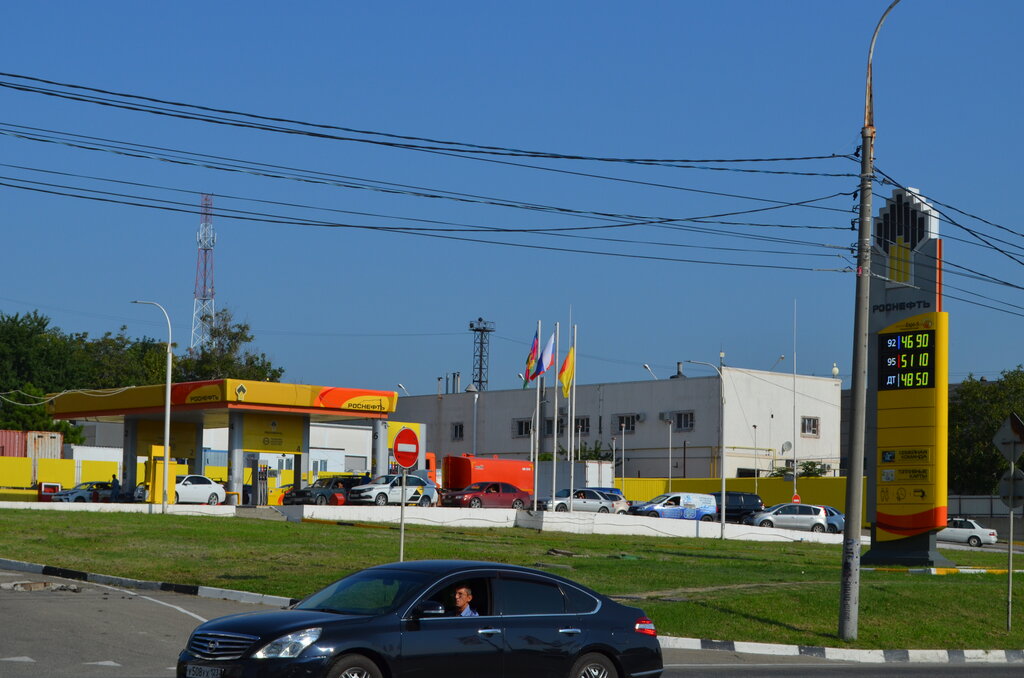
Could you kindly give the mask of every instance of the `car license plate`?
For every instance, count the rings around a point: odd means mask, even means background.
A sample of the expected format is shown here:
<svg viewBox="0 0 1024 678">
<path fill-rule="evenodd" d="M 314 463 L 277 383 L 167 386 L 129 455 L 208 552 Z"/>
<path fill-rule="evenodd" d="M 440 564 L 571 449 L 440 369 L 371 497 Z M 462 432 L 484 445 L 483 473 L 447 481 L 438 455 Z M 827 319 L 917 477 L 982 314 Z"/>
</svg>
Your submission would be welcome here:
<svg viewBox="0 0 1024 678">
<path fill-rule="evenodd" d="M 187 664 L 185 674 L 186 678 L 221 678 L 224 672 L 224 668 L 191 664 Z"/>
</svg>

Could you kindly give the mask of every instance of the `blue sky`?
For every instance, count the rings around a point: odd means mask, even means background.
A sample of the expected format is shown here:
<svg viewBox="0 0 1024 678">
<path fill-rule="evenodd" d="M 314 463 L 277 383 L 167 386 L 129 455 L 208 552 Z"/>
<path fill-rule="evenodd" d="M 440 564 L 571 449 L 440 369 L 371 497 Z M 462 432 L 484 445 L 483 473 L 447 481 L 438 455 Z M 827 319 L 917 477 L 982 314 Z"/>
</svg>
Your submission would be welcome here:
<svg viewBox="0 0 1024 678">
<path fill-rule="evenodd" d="M 857 163 L 845 158 L 795 162 L 716 164 L 726 171 L 589 161 L 436 153 L 217 125 L 101 106 L 0 87 L 0 184 L 0 199 L 5 251 L 0 283 L 0 312 L 41 310 L 63 329 L 98 336 L 126 324 L 130 336 L 165 337 L 158 310 L 127 303 L 139 297 L 166 305 L 178 344 L 187 344 L 191 330 L 198 216 L 24 190 L 105 191 L 131 195 L 130 202 L 177 201 L 197 207 L 201 191 L 216 195 L 215 303 L 253 326 L 259 349 L 286 370 L 285 381 L 433 393 L 438 377 L 458 370 L 469 384 L 474 350 L 467 323 L 481 316 L 497 325 L 490 344 L 490 389 L 514 388 L 537 321 L 561 324 L 564 355 L 570 319 L 579 325 L 579 380 L 585 383 L 647 379 L 643 362 L 664 378 L 683 360 L 717 361 L 720 349 L 733 367 L 791 369 L 796 326 L 797 366 L 803 374 L 850 373 L 854 280 L 852 251 Z M 17 3 L 6 9 L 0 51 L 5 73 L 224 109 L 375 132 L 579 156 L 700 160 L 851 155 L 860 142 L 867 43 L 888 2 L 721 1 L 715 2 L 336 3 Z M 991 224 L 950 212 L 960 224 L 1000 241 L 985 247 L 959 226 L 942 223 L 946 261 L 1014 284 L 1021 279 L 1022 242 L 1017 209 L 1022 144 L 1019 34 L 1024 3 L 904 0 L 887 19 L 875 51 L 877 166 L 895 179 Z M 947 273 L 946 284 L 963 289 L 945 304 L 951 315 L 951 379 L 998 374 L 1019 364 L 1024 302 L 1018 290 Z M 28 126 L 49 137 L 73 134 L 221 157 L 333 175 L 331 186 L 87 150 L 10 136 Z M 349 227 L 273 224 L 229 219 L 223 209 L 270 213 L 285 221 L 317 220 Z M 738 212 L 716 219 L 776 226 L 692 222 L 692 218 Z M 736 168 L 804 172 L 815 176 L 736 172 Z M 814 206 L 747 212 L 811 199 Z M 389 188 L 387 192 L 339 186 L 345 182 Z M 332 134 L 380 141 L 389 138 L 336 131 Z M 493 233 L 492 228 L 533 230 L 529 233 Z M 6 75 L 0 82 L 30 84 Z"/>
</svg>

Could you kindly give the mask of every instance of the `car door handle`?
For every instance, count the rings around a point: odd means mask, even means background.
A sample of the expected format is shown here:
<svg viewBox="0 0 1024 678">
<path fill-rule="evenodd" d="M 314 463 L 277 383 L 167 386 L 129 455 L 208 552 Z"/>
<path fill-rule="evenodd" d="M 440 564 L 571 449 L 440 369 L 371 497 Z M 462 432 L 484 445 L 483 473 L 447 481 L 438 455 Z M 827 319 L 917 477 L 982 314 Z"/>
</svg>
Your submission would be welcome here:
<svg viewBox="0 0 1024 678">
<path fill-rule="evenodd" d="M 501 629 L 493 628 L 483 628 L 478 630 L 478 635 L 494 635 L 502 633 Z"/>
<path fill-rule="evenodd" d="M 581 633 L 581 629 L 577 628 L 561 628 L 558 632 L 562 634 L 573 635 Z"/>
</svg>

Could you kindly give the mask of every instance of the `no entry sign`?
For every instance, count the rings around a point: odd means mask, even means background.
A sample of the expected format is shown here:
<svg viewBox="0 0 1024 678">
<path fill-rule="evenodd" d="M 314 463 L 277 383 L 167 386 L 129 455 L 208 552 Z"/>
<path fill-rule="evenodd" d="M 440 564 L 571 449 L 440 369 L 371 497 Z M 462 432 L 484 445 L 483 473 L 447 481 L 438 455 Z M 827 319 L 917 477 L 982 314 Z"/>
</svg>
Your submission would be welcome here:
<svg viewBox="0 0 1024 678">
<path fill-rule="evenodd" d="M 416 465 L 419 457 L 420 445 L 418 436 L 414 430 L 407 428 L 403 428 L 395 437 L 393 450 L 394 456 L 398 464 L 404 468 L 410 468 Z"/>
</svg>

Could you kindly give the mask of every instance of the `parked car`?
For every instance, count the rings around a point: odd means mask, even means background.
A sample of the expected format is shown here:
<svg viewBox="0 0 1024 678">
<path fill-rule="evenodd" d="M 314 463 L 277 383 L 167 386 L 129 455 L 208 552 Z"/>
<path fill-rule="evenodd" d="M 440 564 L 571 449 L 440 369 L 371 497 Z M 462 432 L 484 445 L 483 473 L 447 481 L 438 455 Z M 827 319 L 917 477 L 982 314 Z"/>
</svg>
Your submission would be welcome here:
<svg viewBox="0 0 1024 678">
<path fill-rule="evenodd" d="M 257 676 L 272 678 L 301 675 L 310 678 L 407 678 L 413 676 L 449 676 L 453 678 L 492 676 L 642 676 L 656 678 L 663 672 L 662 655 L 654 624 L 640 608 L 627 606 L 572 581 L 550 573 L 499 563 L 423 560 L 383 565 L 353 573 L 283 610 L 237 614 L 201 623 L 191 634 L 177 661 L 177 676 Z M 469 605 L 479 616 L 454 616 L 454 591 L 469 586 L 472 596 Z"/>
<path fill-rule="evenodd" d="M 472 483 L 461 490 L 444 492 L 440 502 L 441 506 L 480 508 L 504 508 L 523 509 L 532 502 L 531 494 L 508 483 L 483 481 Z"/>
<path fill-rule="evenodd" d="M 369 478 L 362 476 L 340 476 L 320 477 L 313 483 L 301 488 L 293 486 L 282 496 L 282 504 L 287 505 L 316 504 L 321 505 L 342 505 L 346 502 L 350 488 L 360 485 L 366 482 Z"/>
<path fill-rule="evenodd" d="M 936 539 L 942 541 L 966 543 L 973 547 L 979 547 L 985 544 L 995 544 L 997 540 L 997 531 L 983 527 L 973 519 L 959 518 L 948 519 L 947 527 L 937 533 Z"/>
<path fill-rule="evenodd" d="M 193 474 L 176 476 L 174 503 L 178 504 L 187 503 L 196 503 L 214 505 L 223 503 L 226 497 L 226 493 L 223 487 L 206 476 Z"/>
<path fill-rule="evenodd" d="M 673 492 L 659 495 L 648 501 L 632 505 L 629 510 L 631 514 L 646 516 L 707 521 L 714 521 L 717 514 L 717 503 L 714 495 L 684 492 Z"/>
<path fill-rule="evenodd" d="M 827 516 L 827 532 L 832 533 L 839 533 L 845 531 L 845 515 L 836 508 L 827 505 L 822 507 L 825 509 Z"/>
<path fill-rule="evenodd" d="M 743 523 L 747 517 L 765 510 L 764 504 L 760 496 L 754 493 L 734 491 L 726 491 L 726 509 L 725 518 L 727 522 L 739 523 Z M 722 493 L 711 493 L 718 499 Z M 716 520 L 720 520 L 720 517 L 716 516 Z"/>
<path fill-rule="evenodd" d="M 750 524 L 762 527 L 775 527 L 787 529 L 806 530 L 814 532 L 825 532 L 827 528 L 827 515 L 823 507 L 809 504 L 787 503 L 778 504 L 750 516 Z"/>
<path fill-rule="evenodd" d="M 89 481 L 80 483 L 71 488 L 54 493 L 50 497 L 50 501 L 55 502 L 93 502 L 110 501 L 111 489 L 111 483 L 108 481 Z"/>
<path fill-rule="evenodd" d="M 625 499 L 624 492 L 620 488 L 616 487 L 590 487 L 587 489 L 592 489 L 607 494 L 613 494 L 618 496 L 623 499 Z"/>
<path fill-rule="evenodd" d="M 569 511 L 570 503 L 573 511 L 585 511 L 601 513 L 611 513 L 615 507 L 613 502 L 598 491 L 590 488 L 573 490 L 571 500 L 568 488 L 559 490 L 553 499 L 548 498 L 538 502 L 538 509 L 543 510 L 552 510 L 560 512 Z"/>
<path fill-rule="evenodd" d="M 349 490 L 348 503 L 355 504 L 375 504 L 381 506 L 391 504 L 400 504 L 402 500 L 402 483 L 400 474 L 389 474 L 374 478 L 368 484 L 354 486 Z M 435 505 L 438 500 L 438 492 L 437 487 L 433 482 L 414 475 L 406 475 L 406 504 L 417 504 L 421 506 Z"/>
<path fill-rule="evenodd" d="M 598 490 L 605 498 L 613 503 L 612 512 L 618 514 L 628 514 L 630 507 L 630 502 L 626 500 L 622 494 L 611 493 Z"/>
</svg>

